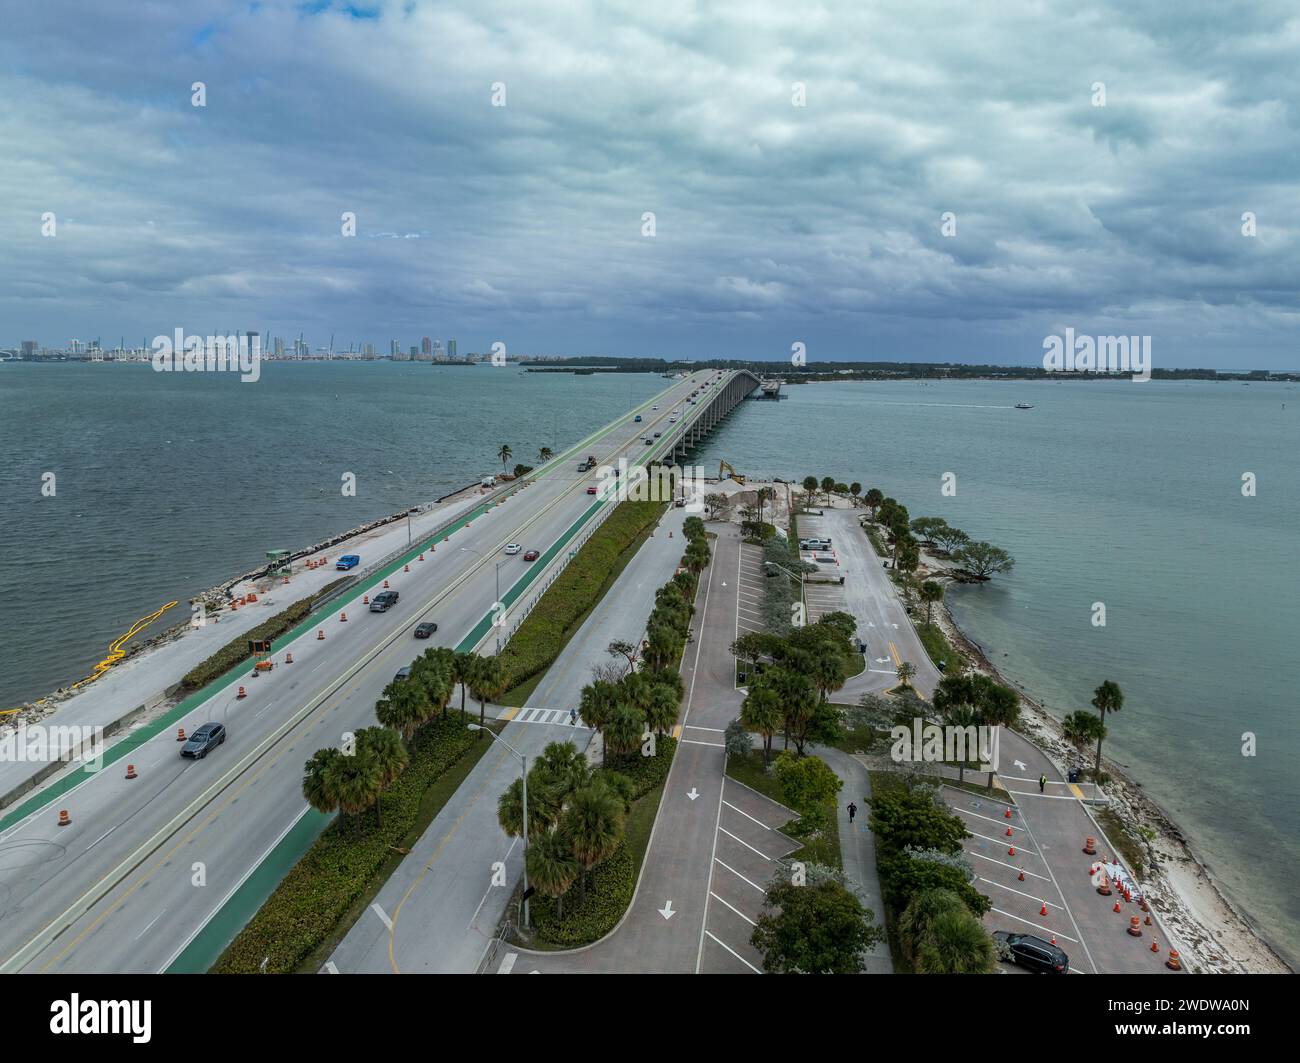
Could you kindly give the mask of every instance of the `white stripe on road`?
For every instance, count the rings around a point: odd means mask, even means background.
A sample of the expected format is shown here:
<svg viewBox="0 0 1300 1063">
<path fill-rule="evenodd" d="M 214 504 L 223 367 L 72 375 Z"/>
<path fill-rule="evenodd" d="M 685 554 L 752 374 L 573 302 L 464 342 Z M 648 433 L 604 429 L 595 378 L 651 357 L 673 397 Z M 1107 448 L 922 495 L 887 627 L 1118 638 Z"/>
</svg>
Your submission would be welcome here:
<svg viewBox="0 0 1300 1063">
<path fill-rule="evenodd" d="M 724 743 L 714 743 L 682 738 L 678 740 L 680 744 L 694 744 L 719 748 L 725 748 Z"/>
<path fill-rule="evenodd" d="M 1035 927 L 1041 932 L 1050 934 L 1059 939 L 1063 939 L 1078 944 L 1082 944 L 1078 940 L 1062 933 L 1056 932 L 1031 921 L 993 907 L 989 910 L 1005 917 L 1019 921 Z"/>
<path fill-rule="evenodd" d="M 391 934 L 393 927 L 391 919 L 379 904 L 376 902 L 371 904 L 370 908 L 381 920 Z"/>
<path fill-rule="evenodd" d="M 1006 843 L 1008 839 L 1002 838 L 993 838 L 976 833 L 972 831 L 970 835 L 984 840 L 1002 843 Z M 1022 847 L 1017 851 L 1035 855 L 1041 855 L 1035 851 Z"/>
<path fill-rule="evenodd" d="M 331 960 L 327 960 L 324 966 L 323 970 L 332 975 L 336 975 L 340 973 L 335 963 Z"/>
<path fill-rule="evenodd" d="M 968 849 L 963 850 L 969 855 L 982 859 L 1019 871 L 1023 870 L 1026 875 L 1046 881 L 1053 881 L 1047 876 L 1041 875 L 1010 864 L 1003 861 L 994 859 L 987 856 Z"/>
<path fill-rule="evenodd" d="M 766 895 L 766 891 L 763 887 L 758 885 L 738 871 L 728 865 L 723 861 L 715 857 L 715 862 L 734 874 L 760 892 Z"/>
<path fill-rule="evenodd" d="M 755 967 L 723 942 L 712 933 L 706 930 L 706 934 L 710 938 L 741 962 L 757 974 L 763 973 L 759 969 Z"/>
<path fill-rule="evenodd" d="M 769 831 L 774 830 L 771 827 L 734 805 L 724 800 L 725 805 L 760 826 Z"/>
<path fill-rule="evenodd" d="M 510 952 L 504 956 L 496 974 L 505 975 L 510 974 L 513 969 L 519 954 L 516 952 Z"/>
<path fill-rule="evenodd" d="M 1052 902 L 1047 902 L 1044 898 L 1026 893 L 1012 888 L 1001 883 L 986 878 L 980 877 L 980 881 L 993 885 L 1031 900 L 1037 901 L 1041 904 L 1045 904 L 1050 908 L 1055 908 L 1062 911 L 1066 911 L 1063 906 Z"/>
<path fill-rule="evenodd" d="M 727 901 L 722 897 L 711 891 L 710 896 L 722 903 L 736 914 L 747 922 L 752 926 L 757 926 L 756 922 Z"/>
<path fill-rule="evenodd" d="M 732 838 L 758 855 L 766 861 L 771 862 L 771 858 L 766 855 L 756 848 L 734 834 L 724 828 L 719 827 L 720 832 Z"/>
</svg>

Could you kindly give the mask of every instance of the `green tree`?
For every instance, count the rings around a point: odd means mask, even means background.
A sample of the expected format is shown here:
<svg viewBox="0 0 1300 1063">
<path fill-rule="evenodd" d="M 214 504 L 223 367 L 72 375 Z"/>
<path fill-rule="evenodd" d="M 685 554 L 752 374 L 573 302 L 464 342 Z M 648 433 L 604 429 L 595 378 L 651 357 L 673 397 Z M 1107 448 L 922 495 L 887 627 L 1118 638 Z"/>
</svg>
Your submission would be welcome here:
<svg viewBox="0 0 1300 1063">
<path fill-rule="evenodd" d="M 1085 747 L 1106 737 L 1107 729 L 1098 716 L 1085 710 L 1076 710 L 1065 717 L 1062 723 L 1063 737 L 1081 753 Z"/>
<path fill-rule="evenodd" d="M 795 885 L 783 879 L 768 889 L 765 908 L 752 934 L 751 942 L 764 956 L 764 970 L 770 973 L 807 973 L 852 974 L 862 972 L 864 953 L 882 940 L 883 932 L 873 921 L 874 917 L 846 887 L 828 878 L 815 885 Z"/>
<path fill-rule="evenodd" d="M 382 794 L 405 770 L 409 762 L 409 754 L 398 732 L 384 727 L 368 727 L 356 732 L 356 755 L 371 759 L 379 773 L 379 792 L 376 796 L 377 821 L 382 825 Z"/>
<path fill-rule="evenodd" d="M 970 537 L 964 532 L 959 529 L 944 525 L 944 527 L 933 532 L 933 540 L 952 556 L 971 542 Z"/>
<path fill-rule="evenodd" d="M 469 678 L 474 668 L 477 658 L 475 654 L 468 652 L 455 652 L 452 663 L 452 673 L 454 682 L 460 686 L 461 696 L 461 713 L 463 722 L 466 716 L 466 695 L 469 683 Z"/>
<path fill-rule="evenodd" d="M 1110 680 L 1106 680 L 1096 688 L 1091 703 L 1098 712 L 1100 721 L 1103 726 L 1097 738 L 1095 769 L 1095 774 L 1099 774 L 1101 770 L 1101 756 L 1102 740 L 1105 734 L 1105 719 L 1108 713 L 1115 713 L 1123 709 L 1124 697 L 1119 685 Z"/>
<path fill-rule="evenodd" d="M 842 788 L 842 782 L 821 758 L 815 756 L 797 757 L 784 750 L 777 758 L 774 771 L 786 802 L 794 811 L 804 814 L 818 811 L 824 803 L 835 798 Z"/>
<path fill-rule="evenodd" d="M 553 456 L 553 452 L 551 448 L 543 446 L 544 447 L 539 448 L 538 455 L 539 463 L 544 464 L 549 461 L 550 461 Z"/>
<path fill-rule="evenodd" d="M 751 685 L 749 693 L 742 704 L 740 719 L 746 728 L 761 735 L 763 739 L 764 766 L 768 765 L 770 761 L 772 737 L 780 729 L 783 719 L 781 702 L 776 692 L 760 682 Z"/>
<path fill-rule="evenodd" d="M 802 482 L 802 486 L 808 497 L 810 502 L 818 489 L 818 479 L 814 476 L 805 476 Z"/>
<path fill-rule="evenodd" d="M 507 463 L 514 454 L 508 444 L 502 444 L 499 449 L 497 455 L 503 466 L 503 473 L 505 472 Z"/>
<path fill-rule="evenodd" d="M 434 707 L 425 688 L 421 683 L 409 679 L 389 684 L 383 691 L 384 697 L 376 705 L 376 716 L 379 723 L 401 733 L 402 737 L 409 745 L 416 731 L 433 715 Z"/>
<path fill-rule="evenodd" d="M 654 682 L 651 689 L 643 710 L 646 727 L 660 735 L 667 733 L 677 721 L 679 701 L 668 686 Z"/>
<path fill-rule="evenodd" d="M 903 661 L 896 668 L 896 677 L 900 685 L 904 687 L 911 688 L 913 679 L 916 673 L 916 667 L 911 662 Z"/>
<path fill-rule="evenodd" d="M 860 506 L 860 496 L 862 492 L 862 485 L 858 482 L 854 482 L 849 485 L 849 492 L 853 498 L 854 507 Z"/>
<path fill-rule="evenodd" d="M 585 900 L 586 880 L 591 868 L 606 859 L 622 844 L 625 812 L 622 800 L 610 787 L 598 782 L 593 783 L 574 793 L 562 819 L 560 829 L 569 838 L 574 856 L 581 869 L 581 883 L 582 895 Z"/>
<path fill-rule="evenodd" d="M 531 838 L 525 858 L 530 885 L 544 895 L 556 899 L 556 917 L 563 918 L 563 897 L 578 878 L 581 871 L 580 865 L 574 854 L 570 838 L 562 833 L 547 833 Z"/>
<path fill-rule="evenodd" d="M 919 948 L 929 941 L 932 925 L 939 916 L 953 911 L 966 912 L 965 907 L 960 897 L 953 891 L 941 888 L 930 888 L 919 891 L 912 896 L 898 920 L 897 935 L 904 959 L 914 968 L 916 964 Z"/>
<path fill-rule="evenodd" d="M 1010 571 L 1014 566 L 1014 560 L 1008 552 L 985 542 L 970 542 L 955 553 L 953 558 L 961 563 L 965 569 L 978 579 L 987 579 L 996 573 Z"/>
<path fill-rule="evenodd" d="M 616 757 L 627 755 L 638 749 L 644 732 L 644 715 L 635 705 L 620 699 L 611 710 L 607 719 L 602 733 L 606 750 Z"/>
<path fill-rule="evenodd" d="M 829 504 L 831 494 L 835 487 L 835 479 L 826 475 L 821 481 L 820 486 L 822 491 L 825 496 L 827 504 Z"/>
<path fill-rule="evenodd" d="M 977 918 L 968 911 L 958 910 L 942 913 L 936 917 L 930 927 L 928 937 L 920 946 L 917 953 L 917 972 L 925 974 L 982 974 L 995 972 L 997 955 L 993 939 Z"/>
<path fill-rule="evenodd" d="M 870 515 L 873 522 L 875 521 L 877 509 L 884 500 L 884 495 L 878 488 L 871 488 L 866 493 L 864 500 L 865 504 L 871 511 Z"/>
<path fill-rule="evenodd" d="M 614 708 L 618 702 L 618 687 L 613 683 L 602 680 L 595 680 L 582 689 L 580 697 L 580 714 L 585 724 L 600 733 L 603 740 L 606 725 Z M 608 742 L 602 741 L 602 763 L 606 762 Z"/>
<path fill-rule="evenodd" d="M 507 688 L 508 679 L 503 668 L 501 658 L 494 656 L 481 656 L 473 667 L 470 679 L 471 695 L 480 703 L 480 727 L 485 726 L 485 707 L 486 703 L 500 696 Z M 483 740 L 481 731 L 476 738 Z"/>
<path fill-rule="evenodd" d="M 933 605 L 943 600 L 944 594 L 944 588 L 942 584 L 932 580 L 926 580 L 920 585 L 920 599 L 926 603 L 926 624 L 930 625 L 932 621 L 932 611 Z"/>
<path fill-rule="evenodd" d="M 330 747 L 317 750 L 305 765 L 303 783 L 303 795 L 310 805 L 318 811 L 328 815 L 338 810 L 339 804 L 337 778 L 332 769 L 336 758 L 344 755 L 338 749 Z"/>
</svg>

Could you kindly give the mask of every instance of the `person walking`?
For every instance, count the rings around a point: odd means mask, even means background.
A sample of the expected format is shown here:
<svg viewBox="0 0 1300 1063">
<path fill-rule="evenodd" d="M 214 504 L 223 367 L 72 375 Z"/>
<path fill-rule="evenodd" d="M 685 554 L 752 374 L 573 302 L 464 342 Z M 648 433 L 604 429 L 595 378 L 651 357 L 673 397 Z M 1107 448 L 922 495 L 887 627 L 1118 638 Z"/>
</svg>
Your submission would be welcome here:
<svg viewBox="0 0 1300 1063">
<path fill-rule="evenodd" d="M 572 708 L 570 710 L 570 722 L 571 726 L 576 725 L 577 715 L 576 709 Z"/>
<path fill-rule="evenodd" d="M 857 808 L 856 804 L 850 802 L 847 807 L 850 823 L 851 825 L 853 823 Z"/>
<path fill-rule="evenodd" d="M 1045 787 L 1047 783 L 1047 778 L 1045 774 L 1040 775 L 1039 783 L 1040 793 L 1041 794 L 1045 792 Z"/>
</svg>

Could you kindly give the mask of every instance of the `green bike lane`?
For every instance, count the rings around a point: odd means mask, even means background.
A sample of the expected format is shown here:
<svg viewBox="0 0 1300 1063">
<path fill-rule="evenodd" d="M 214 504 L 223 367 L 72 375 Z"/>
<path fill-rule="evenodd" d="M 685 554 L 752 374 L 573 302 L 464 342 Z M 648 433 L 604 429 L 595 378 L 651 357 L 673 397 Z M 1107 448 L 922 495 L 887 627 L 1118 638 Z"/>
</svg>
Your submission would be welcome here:
<svg viewBox="0 0 1300 1063">
<path fill-rule="evenodd" d="M 290 869 L 298 862 L 335 817 L 307 808 L 166 968 L 166 973 L 203 973 L 209 970 L 228 944 L 264 904 Z M 501 604 L 508 608 L 518 602 L 543 577 L 550 563 L 574 541 L 602 509 L 619 504 L 618 492 L 612 492 L 584 510 L 540 557 L 535 565 L 501 597 Z M 492 631 L 495 608 L 487 612 L 454 648 L 458 652 L 472 652 Z M 546 474 L 628 422 L 626 415 L 594 436 L 584 440 L 551 462 Z M 629 467 L 644 466 L 661 457 L 667 445 L 666 440 L 627 462 Z M 660 400 L 671 388 L 633 409 L 633 415 Z M 399 557 L 392 569 L 407 563 Z M 418 556 L 418 548 L 409 555 Z M 379 574 L 374 583 L 385 577 Z"/>
</svg>

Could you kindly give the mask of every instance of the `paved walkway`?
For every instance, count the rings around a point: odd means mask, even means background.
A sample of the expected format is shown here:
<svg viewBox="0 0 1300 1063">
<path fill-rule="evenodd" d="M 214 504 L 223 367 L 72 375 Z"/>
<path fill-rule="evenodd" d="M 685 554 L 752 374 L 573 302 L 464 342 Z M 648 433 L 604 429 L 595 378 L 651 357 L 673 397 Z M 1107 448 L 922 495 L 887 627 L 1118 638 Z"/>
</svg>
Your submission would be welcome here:
<svg viewBox="0 0 1300 1063">
<path fill-rule="evenodd" d="M 854 891 L 866 907 L 870 909 L 877 924 L 884 926 L 884 904 L 877 868 L 874 836 L 868 824 L 871 789 L 867 769 L 858 759 L 838 749 L 818 747 L 813 752 L 831 767 L 844 784 L 839 798 L 838 823 L 844 873 Z M 893 964 L 888 939 L 884 938 L 868 953 L 864 966 L 865 974 L 893 974 Z M 850 825 L 847 807 L 850 801 L 858 806 L 854 822 Z"/>
</svg>

